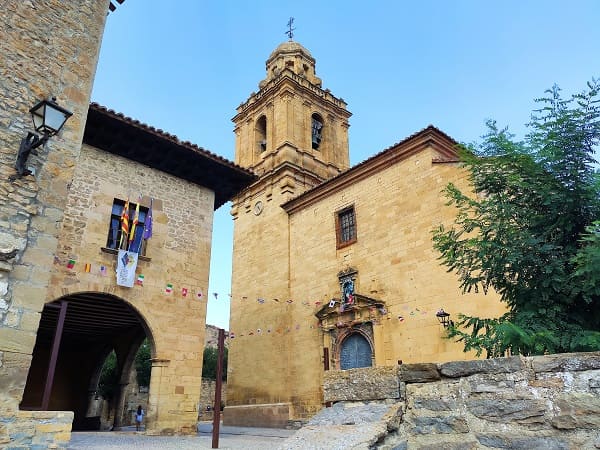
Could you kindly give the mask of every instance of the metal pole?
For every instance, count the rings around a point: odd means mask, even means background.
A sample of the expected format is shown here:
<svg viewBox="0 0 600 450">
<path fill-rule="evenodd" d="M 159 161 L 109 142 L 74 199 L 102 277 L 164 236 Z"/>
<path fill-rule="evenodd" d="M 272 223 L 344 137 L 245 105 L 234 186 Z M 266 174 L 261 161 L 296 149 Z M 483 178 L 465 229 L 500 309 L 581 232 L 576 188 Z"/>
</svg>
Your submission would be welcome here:
<svg viewBox="0 0 600 450">
<path fill-rule="evenodd" d="M 329 348 L 324 346 L 323 351 L 323 363 L 324 371 L 326 371 L 330 370 L 329 352 Z M 332 403 L 330 402 L 326 402 L 325 405 L 327 407 L 331 407 Z"/>
<path fill-rule="evenodd" d="M 43 394 L 41 410 L 46 411 L 48 410 L 50 397 L 56 366 L 62 335 L 68 305 L 67 301 L 63 300 L 60 305 L 60 309 L 58 321 L 54 336 L 49 366 Z"/>
<path fill-rule="evenodd" d="M 216 379 L 215 396 L 213 412 L 212 442 L 212 449 L 218 448 L 219 442 L 220 415 L 221 407 L 221 400 L 222 378 L 223 366 L 224 344 L 224 340 L 225 336 L 224 329 L 219 329 L 218 340 L 218 355 L 216 375 Z"/>
</svg>

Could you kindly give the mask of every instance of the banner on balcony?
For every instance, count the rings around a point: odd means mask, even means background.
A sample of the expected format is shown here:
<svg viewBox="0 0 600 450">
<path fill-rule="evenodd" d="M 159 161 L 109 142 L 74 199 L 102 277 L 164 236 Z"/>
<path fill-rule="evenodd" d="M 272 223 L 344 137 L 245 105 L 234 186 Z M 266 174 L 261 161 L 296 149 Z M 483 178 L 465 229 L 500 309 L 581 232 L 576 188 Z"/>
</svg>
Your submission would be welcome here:
<svg viewBox="0 0 600 450">
<path fill-rule="evenodd" d="M 121 286 L 128 287 L 133 287 L 135 280 L 135 275 L 138 259 L 138 254 L 131 251 L 119 250 L 116 277 L 116 283 Z"/>
</svg>

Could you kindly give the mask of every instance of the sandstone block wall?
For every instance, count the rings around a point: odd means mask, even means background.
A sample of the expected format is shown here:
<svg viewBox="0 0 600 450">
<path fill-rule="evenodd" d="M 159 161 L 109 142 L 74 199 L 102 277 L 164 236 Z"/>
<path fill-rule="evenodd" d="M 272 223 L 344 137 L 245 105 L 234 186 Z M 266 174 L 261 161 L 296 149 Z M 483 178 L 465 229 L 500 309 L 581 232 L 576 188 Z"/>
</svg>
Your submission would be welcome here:
<svg viewBox="0 0 600 450">
<path fill-rule="evenodd" d="M 202 378 L 201 390 L 201 394 L 199 402 L 198 415 L 198 420 L 213 420 L 213 411 L 207 411 L 207 406 L 213 407 L 215 396 L 216 381 L 205 378 Z M 221 393 L 221 399 L 224 404 L 227 400 L 227 382 L 223 381 Z"/>
<path fill-rule="evenodd" d="M 42 429 L 33 424 L 55 421 L 68 422 L 68 426 L 57 425 L 56 442 L 67 442 L 70 425 L 69 414 L 45 412 L 42 416 L 18 410 L 28 372 L 40 315 L 45 299 L 57 238 L 66 200 L 66 188 L 71 179 L 80 148 L 101 39 L 108 9 L 109 0 L 82 0 L 74 3 L 57 0 L 22 1 L 8 0 L 2 2 L 0 17 L 0 150 L 0 424 L 0 436 L 14 436 L 16 441 L 38 445 L 37 439 L 26 437 Z M 55 95 L 59 104 L 74 113 L 60 134 L 38 149 L 38 155 L 29 157 L 28 165 L 36 169 L 36 174 L 13 182 L 7 179 L 15 173 L 14 166 L 21 140 L 32 127 L 29 109 L 38 101 Z M 44 431 L 39 431 L 39 448 L 53 446 L 49 424 Z"/>
<path fill-rule="evenodd" d="M 376 448 L 441 449 L 521 448 L 550 449 L 591 449 L 600 446 L 600 352 L 526 357 L 515 357 L 470 361 L 458 361 L 439 364 L 404 364 L 396 367 L 396 378 L 389 376 L 389 368 L 371 368 L 326 372 L 324 378 L 325 400 L 336 402 L 380 400 L 384 397 L 402 403 L 399 425 L 380 441 Z M 380 389 L 374 393 L 372 386 L 372 379 L 380 379 Z"/>
<path fill-rule="evenodd" d="M 431 160 L 438 156 L 432 148 L 425 149 L 358 182 L 352 184 L 290 215 L 290 296 L 296 301 L 289 306 L 294 322 L 302 324 L 300 328 L 290 334 L 292 352 L 296 356 L 289 361 L 297 378 L 292 388 L 297 404 L 307 404 L 306 417 L 310 417 L 321 402 L 319 387 L 323 365 L 323 347 L 329 347 L 331 368 L 339 368 L 339 355 L 335 352 L 332 334 L 317 329 L 315 301 L 327 302 L 333 298 L 341 298 L 338 272 L 352 267 L 358 271 L 355 283 L 356 292 L 384 302 L 386 313 L 375 312 L 373 319 L 374 366 L 395 366 L 398 360 L 405 362 L 434 362 L 475 357 L 463 353 L 461 345 L 444 339 L 444 330 L 434 315 L 442 307 L 454 317 L 459 313 L 498 317 L 505 310 L 494 293 L 461 295 L 455 274 L 449 273 L 440 265 L 432 243 L 431 230 L 441 223 L 450 223 L 456 212 L 447 205 L 441 191 L 450 181 L 465 187 L 464 174 L 456 164 L 433 164 Z M 335 212 L 352 205 L 356 210 L 357 243 L 336 250 Z"/>
<path fill-rule="evenodd" d="M 214 193 L 210 190 L 121 157 L 110 154 L 84 144 L 73 179 L 68 191 L 68 200 L 51 277 L 47 301 L 80 292 L 104 292 L 118 297 L 133 307 L 142 317 L 150 333 L 154 362 L 151 375 L 149 403 L 146 407 L 146 429 L 155 432 L 188 432 L 195 429 L 201 384 L 202 358 L 204 339 L 214 198 Z M 115 277 L 116 255 L 102 250 L 106 245 L 112 206 L 115 198 L 138 202 L 138 195 L 142 195 L 142 204 L 147 207 L 153 197 L 153 236 L 148 241 L 145 259 L 139 260 L 136 273 L 144 275 L 143 285 L 130 288 L 117 286 Z M 74 270 L 65 267 L 70 258 L 77 261 Z M 173 284 L 173 292 L 167 296 L 165 289 L 167 283 Z M 82 269 L 87 262 L 93 266 L 88 274 Z M 107 267 L 107 276 L 103 276 L 99 269 L 102 265 Z M 199 289 L 205 294 L 201 301 L 195 295 Z M 181 291 L 184 287 L 188 289 L 187 296 L 183 296 Z"/>
<path fill-rule="evenodd" d="M 271 404 L 256 404 L 226 407 L 223 416 L 223 422 L 225 425 L 232 424 L 236 426 L 257 427 L 286 428 L 289 424 L 290 410 L 290 403 L 273 403 Z"/>
</svg>

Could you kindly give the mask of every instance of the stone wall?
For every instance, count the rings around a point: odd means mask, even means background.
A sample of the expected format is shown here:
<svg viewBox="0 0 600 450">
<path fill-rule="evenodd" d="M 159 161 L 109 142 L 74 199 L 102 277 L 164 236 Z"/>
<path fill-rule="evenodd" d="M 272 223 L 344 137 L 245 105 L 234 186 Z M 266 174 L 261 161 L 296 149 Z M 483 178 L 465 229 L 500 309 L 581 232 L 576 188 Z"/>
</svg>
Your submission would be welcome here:
<svg viewBox="0 0 600 450">
<path fill-rule="evenodd" d="M 201 392 L 198 410 L 198 419 L 202 421 L 213 419 L 213 412 L 207 410 L 207 406 L 212 407 L 214 403 L 216 383 L 216 381 L 202 377 Z M 227 383 L 225 380 L 222 385 L 221 396 L 222 402 L 226 404 L 227 396 Z"/>
<path fill-rule="evenodd" d="M 2 2 L 0 17 L 0 189 L 0 444 L 11 438 L 15 445 L 39 445 L 39 449 L 53 446 L 50 430 L 56 429 L 56 443 L 60 445 L 68 440 L 72 417 L 71 413 L 55 412 L 34 413 L 18 410 L 28 372 L 41 310 L 45 299 L 59 228 L 65 206 L 67 186 L 71 180 L 80 149 L 97 59 L 108 8 L 108 0 L 82 0 L 74 3 L 57 0 L 9 0 Z M 37 173 L 12 182 L 7 179 L 15 173 L 14 166 L 21 140 L 32 127 L 29 109 L 38 101 L 55 95 L 59 104 L 74 113 L 61 132 L 29 158 L 28 163 Z"/>
<path fill-rule="evenodd" d="M 68 194 L 68 198 L 50 283 L 47 301 L 82 292 L 98 292 L 116 296 L 134 308 L 143 320 L 153 349 L 153 363 L 148 404 L 144 404 L 147 431 L 154 433 L 183 433 L 195 430 L 198 413 L 205 329 L 206 301 L 199 301 L 194 294 L 199 290 L 207 293 L 214 198 L 214 191 L 84 144 Z M 117 286 L 115 277 L 116 255 L 102 251 L 106 244 L 112 206 L 115 198 L 135 200 L 143 193 L 141 204 L 147 206 L 153 197 L 153 234 L 147 245 L 145 259 L 138 262 L 136 273 L 145 275 L 143 285 L 130 288 Z M 171 282 L 175 290 L 169 295 L 165 295 L 165 285 Z M 72 270 L 65 264 L 70 258 L 78 261 Z M 103 276 L 99 269 L 103 264 L 112 276 Z M 84 269 L 85 263 L 91 263 L 93 269 L 88 274 Z M 183 286 L 190 290 L 184 298 L 181 290 Z"/>
<path fill-rule="evenodd" d="M 401 449 L 405 448 L 432 449 L 527 448 L 532 449 L 585 449 L 600 448 L 600 352 L 526 357 L 511 357 L 486 360 L 458 361 L 439 364 L 405 364 L 394 368 L 384 367 L 325 372 L 324 381 L 324 401 L 339 402 L 372 402 L 376 405 L 383 403 L 399 405 L 395 413 L 395 419 L 379 430 L 379 435 L 372 437 L 372 448 Z M 351 424 L 359 423 L 356 413 Z M 305 437 L 311 430 L 308 426 Z"/>
<path fill-rule="evenodd" d="M 71 426 L 73 419 L 73 413 L 69 411 L 16 411 L 12 417 L 7 417 L 3 416 L 0 425 L 0 448 L 6 448 L 5 445 L 11 443 L 9 448 L 28 449 L 37 449 L 66 448 L 70 440 L 71 434 Z"/>
</svg>

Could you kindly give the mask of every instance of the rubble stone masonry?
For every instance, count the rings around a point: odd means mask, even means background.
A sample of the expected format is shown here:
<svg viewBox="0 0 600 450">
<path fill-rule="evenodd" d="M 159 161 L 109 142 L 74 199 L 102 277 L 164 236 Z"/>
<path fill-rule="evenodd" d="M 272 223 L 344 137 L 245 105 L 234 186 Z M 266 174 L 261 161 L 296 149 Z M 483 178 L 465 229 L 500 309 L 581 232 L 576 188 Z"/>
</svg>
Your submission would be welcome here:
<svg viewBox="0 0 600 450">
<path fill-rule="evenodd" d="M 600 449 L 600 352 L 550 355 L 531 357 L 511 357 L 486 360 L 458 361 L 436 364 L 403 364 L 395 368 L 383 367 L 324 372 L 324 401 L 345 403 L 350 402 L 388 402 L 394 402 L 400 406 L 395 417 L 379 436 L 372 436 L 376 444 L 368 448 L 393 449 L 483 449 L 487 448 L 522 449 Z M 306 445 L 316 445 L 317 429 L 307 427 L 301 441 Z"/>
<path fill-rule="evenodd" d="M 49 435 L 56 431 L 56 442 L 64 442 L 71 426 L 68 413 L 60 412 L 35 413 L 18 410 L 28 372 L 40 315 L 46 297 L 52 263 L 66 200 L 67 186 L 73 176 L 74 167 L 79 154 L 101 39 L 108 9 L 108 0 L 83 0 L 75 2 L 56 0 L 8 0 L 2 2 L 0 9 L 0 395 L 0 445 L 19 437 L 19 442 L 33 444 L 32 435 L 42 428 L 46 434 L 42 447 L 55 445 Z M 12 182 L 7 179 L 15 173 L 14 166 L 21 139 L 31 130 L 30 108 L 38 101 L 55 95 L 59 104 L 74 113 L 60 134 L 38 149 L 39 156 L 32 155 L 27 162 L 37 173 Z"/>
</svg>

